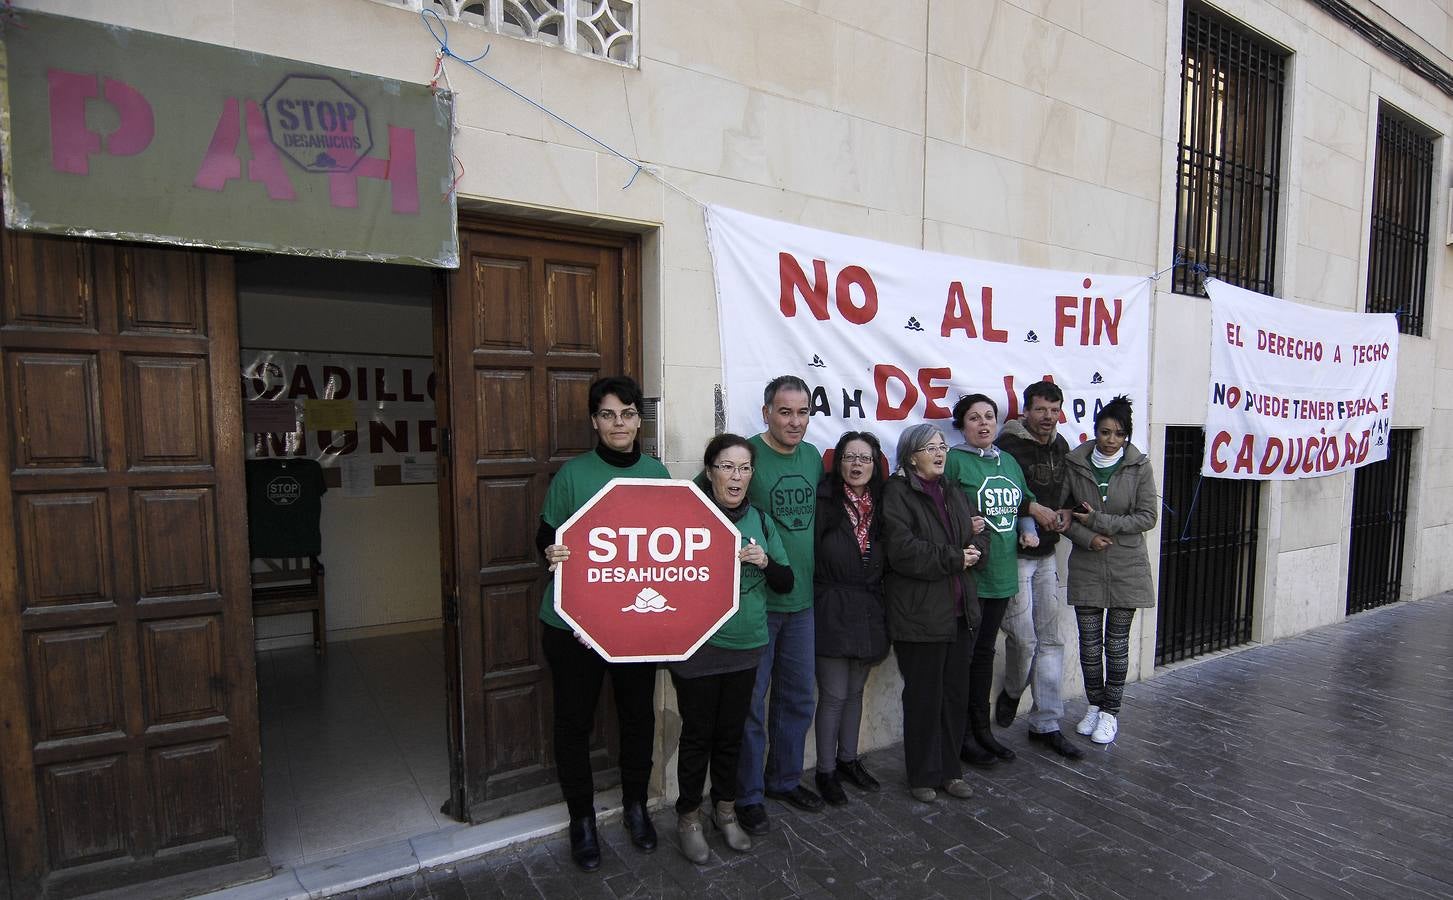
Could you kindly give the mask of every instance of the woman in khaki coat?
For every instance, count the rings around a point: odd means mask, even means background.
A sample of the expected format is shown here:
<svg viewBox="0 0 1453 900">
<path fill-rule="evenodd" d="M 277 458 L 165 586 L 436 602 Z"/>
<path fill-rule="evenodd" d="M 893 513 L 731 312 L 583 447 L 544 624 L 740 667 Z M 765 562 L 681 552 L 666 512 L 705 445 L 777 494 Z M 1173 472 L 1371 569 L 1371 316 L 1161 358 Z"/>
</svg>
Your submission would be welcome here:
<svg viewBox="0 0 1453 900">
<path fill-rule="evenodd" d="M 1130 399 L 1118 395 L 1095 416 L 1095 436 L 1065 457 L 1072 516 L 1067 532 L 1074 544 L 1069 560 L 1068 601 L 1076 610 L 1079 634 L 1080 659 L 1089 708 L 1076 730 L 1098 744 L 1109 744 L 1116 737 L 1129 653 L 1129 632 L 1136 610 L 1156 605 L 1144 535 L 1156 524 L 1159 503 L 1153 471 L 1147 456 L 1129 442 L 1132 430 Z"/>
</svg>

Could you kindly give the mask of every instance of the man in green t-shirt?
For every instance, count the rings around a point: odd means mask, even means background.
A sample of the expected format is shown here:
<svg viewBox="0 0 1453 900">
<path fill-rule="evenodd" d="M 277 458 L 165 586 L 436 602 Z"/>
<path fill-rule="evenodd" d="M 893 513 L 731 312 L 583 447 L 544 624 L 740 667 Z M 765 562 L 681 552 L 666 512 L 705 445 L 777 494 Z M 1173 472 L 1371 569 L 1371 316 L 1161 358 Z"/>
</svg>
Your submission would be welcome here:
<svg viewBox="0 0 1453 900">
<path fill-rule="evenodd" d="M 766 386 L 762 416 L 768 430 L 749 439 L 756 449 L 755 473 L 749 488 L 749 501 L 772 518 L 780 534 L 795 579 L 791 593 L 768 595 L 768 641 L 758 666 L 753 697 L 741 748 L 736 800 L 739 823 L 752 835 L 764 835 L 770 830 L 763 796 L 786 802 L 806 811 L 818 811 L 824 806 L 821 797 L 801 783 L 806 734 L 812 722 L 815 669 L 813 602 L 815 497 L 817 485 L 823 471 L 820 451 L 804 440 L 809 418 L 810 393 L 807 384 L 797 376 L 783 375 Z M 771 718 L 765 716 L 767 691 L 771 689 Z"/>
</svg>

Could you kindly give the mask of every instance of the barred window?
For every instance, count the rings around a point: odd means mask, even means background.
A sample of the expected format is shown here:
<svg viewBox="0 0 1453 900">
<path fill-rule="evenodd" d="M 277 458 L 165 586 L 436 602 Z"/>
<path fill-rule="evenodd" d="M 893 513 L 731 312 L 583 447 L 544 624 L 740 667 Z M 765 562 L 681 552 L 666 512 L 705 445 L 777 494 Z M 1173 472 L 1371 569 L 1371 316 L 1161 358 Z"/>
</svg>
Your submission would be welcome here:
<svg viewBox="0 0 1453 900">
<path fill-rule="evenodd" d="M 432 11 L 448 22 L 460 22 L 501 34 L 560 47 L 572 52 L 632 67 L 638 66 L 637 17 L 637 0 L 374 0 L 416 12 Z"/>
<path fill-rule="evenodd" d="M 1286 58 L 1285 52 L 1196 1 L 1186 5 L 1183 30 L 1182 101 L 1178 147 L 1175 248 L 1186 264 L 1175 269 L 1173 288 L 1178 293 L 1201 294 L 1201 279 L 1191 266 L 1204 265 L 1209 276 L 1255 291 L 1271 294 L 1274 285 Z"/>
<path fill-rule="evenodd" d="M 1397 312 L 1400 332 L 1416 335 L 1423 335 L 1424 305 L 1427 278 L 1434 142 L 1433 134 L 1384 103 L 1379 107 L 1372 207 L 1366 306 L 1367 312 Z"/>
</svg>

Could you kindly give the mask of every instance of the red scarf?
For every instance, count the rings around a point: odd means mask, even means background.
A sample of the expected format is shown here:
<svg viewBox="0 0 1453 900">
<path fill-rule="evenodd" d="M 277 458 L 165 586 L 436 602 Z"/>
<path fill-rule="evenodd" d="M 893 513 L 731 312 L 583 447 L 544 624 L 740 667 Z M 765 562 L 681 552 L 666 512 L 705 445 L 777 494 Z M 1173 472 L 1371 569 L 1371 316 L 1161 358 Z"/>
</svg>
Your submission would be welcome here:
<svg viewBox="0 0 1453 900">
<path fill-rule="evenodd" d="M 845 500 L 845 505 L 850 519 L 853 523 L 853 532 L 858 544 L 861 554 L 867 554 L 869 543 L 869 538 L 868 534 L 871 523 L 873 511 L 873 500 L 870 492 L 865 490 L 861 497 L 855 496 L 851 489 L 844 484 Z"/>
</svg>

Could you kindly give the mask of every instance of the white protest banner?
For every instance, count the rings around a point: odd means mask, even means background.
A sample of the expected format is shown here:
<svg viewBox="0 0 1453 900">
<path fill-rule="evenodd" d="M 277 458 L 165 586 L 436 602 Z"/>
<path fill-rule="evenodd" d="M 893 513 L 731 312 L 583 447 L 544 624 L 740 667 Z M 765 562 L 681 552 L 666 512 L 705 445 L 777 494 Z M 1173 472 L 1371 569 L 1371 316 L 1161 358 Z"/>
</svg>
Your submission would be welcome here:
<svg viewBox="0 0 1453 900">
<path fill-rule="evenodd" d="M 341 458 L 359 459 L 375 465 L 414 465 L 415 481 L 422 466 L 433 466 L 438 440 L 433 362 L 430 357 L 346 354 L 245 349 L 241 350 L 244 427 L 250 437 L 247 458 L 290 456 L 312 458 L 325 466 L 337 465 Z"/>
<path fill-rule="evenodd" d="M 1386 459 L 1397 369 L 1398 330 L 1395 316 L 1324 310 L 1255 293 L 1210 278 L 1205 282 L 1212 309 L 1210 391 L 1205 425 L 1206 439 L 1202 475 L 1222 478 L 1284 480 L 1325 475 Z"/>
<path fill-rule="evenodd" d="M 812 389 L 808 440 L 827 451 L 847 429 L 876 433 L 891 458 L 902 430 L 925 420 L 942 425 L 952 445 L 961 439 L 952 431 L 951 410 L 959 396 L 982 392 L 997 401 L 1001 422 L 1018 415 L 1023 388 L 1044 378 L 1052 379 L 1066 394 L 1061 431 L 1073 447 L 1090 435 L 1096 410 L 1116 394 L 1126 394 L 1142 410 L 1147 399 L 1150 281 L 1146 276 L 1121 276 L 1042 270 L 952 256 L 804 227 L 711 205 L 708 210 L 709 236 L 715 271 L 729 430 L 751 435 L 762 430 L 762 390 L 772 378 L 786 373 L 801 376 Z"/>
</svg>

